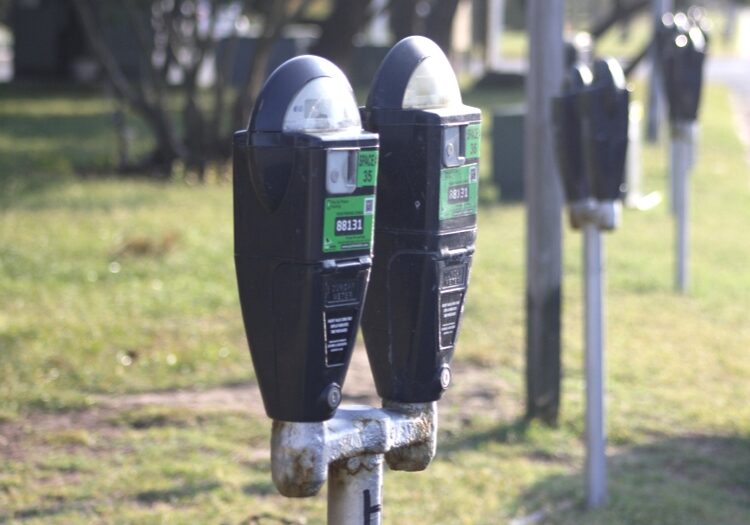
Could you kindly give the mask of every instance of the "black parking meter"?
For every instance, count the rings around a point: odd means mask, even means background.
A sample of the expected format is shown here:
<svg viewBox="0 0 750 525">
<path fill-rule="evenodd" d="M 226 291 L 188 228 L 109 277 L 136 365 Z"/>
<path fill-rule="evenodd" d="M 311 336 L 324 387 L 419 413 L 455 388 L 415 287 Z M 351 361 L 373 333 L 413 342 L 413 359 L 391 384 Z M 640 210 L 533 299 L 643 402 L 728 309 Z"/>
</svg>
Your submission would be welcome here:
<svg viewBox="0 0 750 525">
<path fill-rule="evenodd" d="M 378 393 L 384 399 L 401 402 L 430 402 L 439 399 L 451 380 L 450 365 L 458 333 L 475 245 L 480 143 L 480 110 L 463 105 L 457 80 L 448 60 L 435 43 L 423 37 L 409 37 L 396 44 L 386 56 L 377 73 L 366 106 L 362 111 L 365 128 L 380 135 L 381 148 L 374 261 L 371 286 L 362 323 L 365 342 Z"/>
<path fill-rule="evenodd" d="M 556 140 L 558 164 L 569 206 L 571 223 L 574 228 L 581 228 L 585 221 L 594 220 L 601 228 L 611 229 L 617 226 L 619 214 L 615 206 L 594 206 L 595 201 L 602 203 L 616 201 L 622 197 L 625 173 L 625 164 L 628 142 L 629 108 L 629 94 L 622 69 L 617 61 L 597 59 L 593 65 L 593 69 L 581 64 L 571 67 L 566 76 L 561 95 L 553 100 L 554 132 Z"/>
<path fill-rule="evenodd" d="M 332 416 L 341 399 L 340 390 L 346 374 L 358 326 L 371 266 L 378 151 L 378 135 L 362 131 L 360 116 L 349 82 L 337 67 L 320 57 L 300 56 L 284 63 L 270 75 L 256 102 L 247 130 L 234 134 L 234 181 L 235 259 L 241 305 L 251 355 L 268 417 L 284 421 L 324 421 Z"/>
<path fill-rule="evenodd" d="M 554 130 L 558 163 L 567 202 L 571 204 L 580 202 L 589 198 L 589 187 L 584 167 L 584 158 L 581 127 L 581 120 L 579 107 L 581 96 L 588 87 L 593 79 L 593 75 L 590 69 L 582 64 L 573 64 L 569 69 L 564 82 L 562 94 L 553 100 L 553 110 Z M 575 216 L 571 214 L 571 221 L 576 228 L 580 226 L 577 222 Z"/>
<path fill-rule="evenodd" d="M 597 59 L 593 66 L 593 77 L 589 86 L 580 96 L 580 113 L 582 120 L 581 128 L 585 168 L 591 195 L 598 201 L 612 201 L 620 199 L 623 194 L 628 137 L 629 119 L 628 115 L 630 94 L 627 87 L 624 73 L 619 63 L 613 59 Z"/>
<path fill-rule="evenodd" d="M 664 76 L 664 83 L 669 107 L 670 121 L 696 121 L 700 102 L 703 79 L 703 64 L 705 59 L 707 44 L 706 35 L 699 25 L 692 23 L 684 13 L 678 13 L 671 17 L 666 16 L 663 20 L 663 24 L 660 34 L 660 55 Z"/>
</svg>

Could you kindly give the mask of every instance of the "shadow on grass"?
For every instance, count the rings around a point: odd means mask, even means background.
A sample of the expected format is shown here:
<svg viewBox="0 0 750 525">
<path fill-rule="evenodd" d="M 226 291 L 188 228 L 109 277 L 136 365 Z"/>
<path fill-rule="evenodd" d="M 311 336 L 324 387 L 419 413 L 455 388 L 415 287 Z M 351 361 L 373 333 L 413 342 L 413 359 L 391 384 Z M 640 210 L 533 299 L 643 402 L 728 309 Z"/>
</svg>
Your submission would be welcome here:
<svg viewBox="0 0 750 525">
<path fill-rule="evenodd" d="M 145 504 L 154 504 L 162 502 L 171 502 L 180 500 L 193 498 L 200 493 L 213 491 L 221 487 L 220 483 L 213 481 L 200 481 L 202 482 L 188 483 L 173 486 L 167 489 L 156 489 L 139 492 L 135 495 L 135 499 L 140 503 Z"/>
<path fill-rule="evenodd" d="M 745 525 L 750 522 L 750 438 L 737 436 L 691 435 L 682 437 L 657 438 L 654 442 L 625 449 L 608 458 L 609 503 L 605 508 L 592 511 L 585 511 L 585 497 L 582 473 L 550 476 L 535 484 L 516 501 L 514 515 L 527 514 L 516 523 L 610 524 L 704 524 L 715 523 Z"/>
<path fill-rule="evenodd" d="M 4 515 L 0 514 L 0 525 L 16 523 L 20 521 L 31 520 L 43 520 L 46 518 L 51 518 L 60 514 L 74 511 L 85 512 L 92 507 L 92 502 L 88 501 L 74 501 L 64 504 L 58 504 L 53 506 L 41 507 L 33 507 L 17 511 L 9 515 Z"/>
<path fill-rule="evenodd" d="M 265 480 L 252 482 L 247 484 L 243 486 L 242 490 L 245 495 L 258 495 L 263 496 L 272 495 L 277 493 L 276 489 L 270 479 Z"/>
<path fill-rule="evenodd" d="M 444 440 L 439 445 L 440 454 L 448 457 L 462 450 L 473 450 L 479 448 L 481 444 L 489 442 L 502 443 L 514 443 L 524 441 L 528 428 L 530 424 L 530 420 L 525 417 L 521 417 L 513 421 L 484 431 L 472 433 L 466 433 L 462 432 L 454 436 Z"/>
</svg>

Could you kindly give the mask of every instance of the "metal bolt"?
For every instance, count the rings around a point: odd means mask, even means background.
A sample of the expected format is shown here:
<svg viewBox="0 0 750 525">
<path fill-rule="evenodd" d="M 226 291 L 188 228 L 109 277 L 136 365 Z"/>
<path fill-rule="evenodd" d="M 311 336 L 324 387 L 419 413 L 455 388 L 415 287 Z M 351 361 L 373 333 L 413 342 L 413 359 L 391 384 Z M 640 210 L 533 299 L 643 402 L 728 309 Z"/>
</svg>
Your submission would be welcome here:
<svg viewBox="0 0 750 525">
<path fill-rule="evenodd" d="M 443 390 L 447 389 L 451 382 L 451 372 L 449 366 L 445 366 L 441 369 L 440 376 L 440 383 Z"/>
<path fill-rule="evenodd" d="M 341 402 L 342 397 L 340 388 L 337 384 L 333 384 L 328 387 L 325 398 L 328 405 L 332 409 L 337 408 Z"/>
</svg>

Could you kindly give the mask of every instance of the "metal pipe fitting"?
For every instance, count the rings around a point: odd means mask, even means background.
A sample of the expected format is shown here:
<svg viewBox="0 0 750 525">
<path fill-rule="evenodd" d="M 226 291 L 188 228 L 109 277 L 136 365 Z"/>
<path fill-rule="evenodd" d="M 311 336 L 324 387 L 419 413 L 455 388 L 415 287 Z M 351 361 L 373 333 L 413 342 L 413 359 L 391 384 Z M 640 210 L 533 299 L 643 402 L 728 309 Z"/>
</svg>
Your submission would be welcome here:
<svg viewBox="0 0 750 525">
<path fill-rule="evenodd" d="M 274 421 L 271 440 L 271 461 L 273 481 L 280 493 L 288 497 L 306 497 L 316 495 L 328 478 L 329 466 L 348 459 L 371 455 L 384 455 L 390 467 L 395 470 L 413 471 L 424 470 L 434 456 L 436 448 L 437 422 L 437 406 L 436 402 L 428 403 L 406 404 L 386 401 L 383 409 L 353 405 L 340 407 L 332 419 L 318 423 L 306 423 Z"/>
</svg>

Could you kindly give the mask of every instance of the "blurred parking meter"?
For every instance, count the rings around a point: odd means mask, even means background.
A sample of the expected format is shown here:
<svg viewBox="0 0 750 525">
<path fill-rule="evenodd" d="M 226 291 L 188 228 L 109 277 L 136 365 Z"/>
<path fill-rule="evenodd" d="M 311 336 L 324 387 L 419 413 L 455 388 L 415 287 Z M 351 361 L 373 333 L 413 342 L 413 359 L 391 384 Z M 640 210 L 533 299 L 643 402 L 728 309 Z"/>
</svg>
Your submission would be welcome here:
<svg viewBox="0 0 750 525">
<path fill-rule="evenodd" d="M 410 397 L 384 396 L 383 408 L 338 405 L 362 310 L 371 267 L 378 172 L 378 134 L 364 131 L 349 82 L 335 65 L 319 57 L 301 56 L 284 63 L 268 78 L 253 111 L 248 129 L 234 135 L 235 256 L 240 299 L 253 362 L 268 416 L 274 420 L 271 441 L 271 466 L 274 483 L 283 495 L 291 497 L 314 496 L 328 480 L 328 524 L 381 523 L 383 462 L 396 470 L 416 471 L 426 469 L 435 453 L 437 424 L 436 395 Z M 437 279 L 454 283 L 444 289 L 461 293 L 453 315 L 456 327 L 466 285 L 460 271 L 435 273 L 463 261 L 468 280 L 467 254 L 447 251 L 441 265 L 413 286 L 417 294 L 436 285 Z M 404 100 L 441 99 L 445 72 L 421 68 Z M 460 169 L 466 147 L 478 154 L 478 141 L 467 140 L 465 129 L 455 136 L 448 132 L 456 152 L 429 147 L 429 168 L 443 161 Z M 467 175 L 466 194 L 455 195 L 447 212 L 456 225 L 466 218 L 458 210 L 471 207 L 476 214 L 476 180 Z M 441 191 L 424 194 L 420 205 L 431 214 L 438 214 Z M 435 391 L 433 382 L 412 386 L 415 392 Z M 420 333 L 422 318 L 412 316 L 410 332 Z M 442 373 L 452 346 L 436 358 Z M 387 206 L 377 211 L 387 218 L 397 212 Z M 388 156 L 397 156 L 399 147 L 389 142 Z M 455 334 L 446 328 L 441 340 L 454 340 Z M 436 367 L 422 359 L 431 377 Z M 447 384 L 449 377 L 438 372 L 438 382 Z M 402 301 L 400 290 L 394 290 L 392 301 Z M 447 306 L 441 306 L 446 320 L 451 314 Z M 411 368 L 407 371 L 421 378 L 422 372 Z M 381 378 L 387 385 L 398 382 Z M 462 172 L 449 180 L 462 178 Z"/>
<path fill-rule="evenodd" d="M 383 399 L 405 403 L 425 403 L 438 400 L 451 381 L 451 363 L 463 310 L 473 255 L 475 251 L 481 123 L 481 110 L 463 105 L 457 80 L 448 60 L 438 46 L 428 38 L 413 36 L 401 41 L 389 52 L 376 75 L 363 115 L 365 128 L 379 134 L 381 142 L 380 179 L 377 195 L 377 215 L 372 281 L 362 323 L 365 342 L 378 393 Z"/>
<path fill-rule="evenodd" d="M 586 384 L 586 480 L 587 502 L 589 508 L 598 508 L 607 503 L 606 449 L 604 401 L 604 373 L 603 260 L 601 230 L 612 230 L 619 227 L 628 140 L 628 117 L 629 95 L 622 69 L 616 60 L 598 60 L 594 62 L 593 69 L 581 64 L 569 68 L 561 96 L 554 101 L 555 132 L 559 166 L 568 205 L 571 224 L 574 229 L 582 229 L 584 233 L 585 362 Z"/>
<path fill-rule="evenodd" d="M 664 15 L 659 38 L 659 46 L 663 75 L 671 125 L 670 164 L 670 183 L 672 210 L 676 219 L 676 235 L 675 250 L 676 274 L 675 285 L 677 290 L 683 293 L 687 291 L 689 246 L 689 185 L 688 176 L 695 159 L 694 145 L 696 130 L 696 123 L 700 102 L 703 79 L 703 66 L 707 45 L 706 35 L 698 23 L 682 13 Z"/>
</svg>

